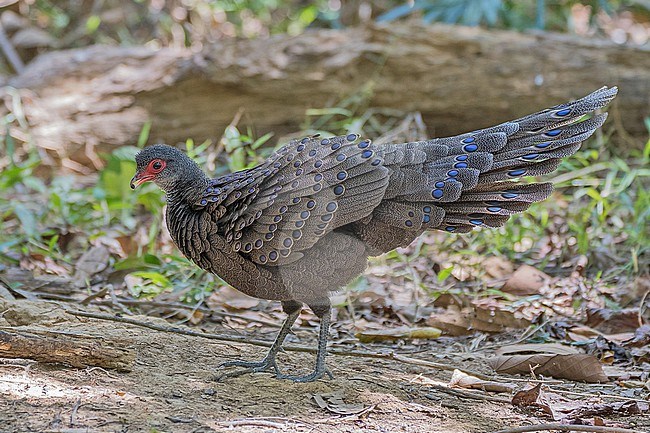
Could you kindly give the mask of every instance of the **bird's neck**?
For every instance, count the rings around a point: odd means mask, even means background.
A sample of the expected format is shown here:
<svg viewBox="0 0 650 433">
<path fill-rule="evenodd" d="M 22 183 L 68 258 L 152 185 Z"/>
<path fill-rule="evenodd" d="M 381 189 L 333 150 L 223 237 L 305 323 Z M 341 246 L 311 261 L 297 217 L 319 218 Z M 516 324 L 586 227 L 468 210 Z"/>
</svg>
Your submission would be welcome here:
<svg viewBox="0 0 650 433">
<path fill-rule="evenodd" d="M 172 185 L 165 190 L 168 203 L 186 204 L 191 206 L 198 202 L 204 195 L 209 182 L 209 179 L 201 169 L 192 160 L 192 164 L 189 164 L 184 171 L 182 178 L 176 179 Z"/>
</svg>

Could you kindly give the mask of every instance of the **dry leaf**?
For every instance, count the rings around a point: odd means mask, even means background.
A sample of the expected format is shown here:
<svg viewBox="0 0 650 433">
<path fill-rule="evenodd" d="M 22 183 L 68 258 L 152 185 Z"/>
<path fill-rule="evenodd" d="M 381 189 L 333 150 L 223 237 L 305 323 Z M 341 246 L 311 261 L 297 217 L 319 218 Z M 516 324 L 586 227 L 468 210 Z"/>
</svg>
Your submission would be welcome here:
<svg viewBox="0 0 650 433">
<path fill-rule="evenodd" d="M 555 343 L 550 343 L 548 344 L 519 344 L 503 346 L 495 352 L 497 355 L 520 354 L 532 354 L 536 353 L 555 354 L 562 355 L 577 354 L 582 353 L 571 347 Z"/>
<path fill-rule="evenodd" d="M 206 301 L 206 304 L 212 309 L 217 309 L 214 307 L 223 306 L 236 310 L 246 310 L 258 306 L 261 302 L 260 300 L 246 295 L 234 289 L 227 286 L 224 286 L 210 295 Z"/>
<path fill-rule="evenodd" d="M 588 382 L 589 383 L 603 383 L 609 380 L 603 371 L 602 367 L 597 358 L 591 355 L 583 354 L 560 355 L 554 354 L 533 354 L 531 355 L 505 355 L 497 356 L 489 360 L 489 364 L 497 373 L 516 374 L 530 374 L 532 369 L 536 374 L 557 378 Z"/>
<path fill-rule="evenodd" d="M 360 403 L 348 404 L 344 402 L 344 394 L 343 390 L 338 390 L 333 392 L 327 393 L 313 394 L 312 397 L 320 408 L 325 409 L 332 413 L 340 415 L 355 415 L 365 411 L 366 407 Z"/>
<path fill-rule="evenodd" d="M 634 337 L 624 342 L 623 346 L 630 347 L 641 347 L 645 346 L 650 345 L 650 325 L 644 325 L 637 328 L 634 332 Z"/>
<path fill-rule="evenodd" d="M 469 318 L 464 315 L 459 311 L 455 309 L 450 309 L 442 313 L 435 313 L 426 321 L 427 325 L 440 329 L 447 335 L 456 336 L 461 336 L 470 334 L 475 332 L 472 328 Z"/>
<path fill-rule="evenodd" d="M 504 292 L 510 293 L 521 296 L 527 296 L 539 293 L 539 289 L 543 286 L 550 280 L 550 276 L 539 270 L 529 265 L 521 265 L 514 273 L 505 284 L 501 290 Z"/>
<path fill-rule="evenodd" d="M 511 262 L 504 258 L 500 256 L 490 256 L 483 261 L 482 265 L 485 271 L 488 276 L 497 279 L 502 279 L 508 277 L 513 274 L 514 270 L 514 266 Z"/>
<path fill-rule="evenodd" d="M 448 385 L 452 387 L 471 389 L 479 389 L 494 392 L 505 392 L 509 393 L 516 389 L 516 385 L 484 380 L 478 378 L 467 374 L 461 371 L 456 369 L 453 373 Z"/>
<path fill-rule="evenodd" d="M 411 327 L 403 326 L 398 328 L 375 330 L 367 330 L 356 333 L 355 335 L 358 340 L 363 343 L 379 342 L 384 341 L 389 341 L 401 339 L 435 339 L 441 336 L 442 332 L 440 329 L 432 327 Z"/>
<path fill-rule="evenodd" d="M 633 332 L 640 327 L 639 318 L 639 312 L 638 308 L 632 308 L 614 311 L 606 308 L 591 308 L 587 310 L 587 320 L 585 324 L 604 333 L 610 333 Z"/>
<path fill-rule="evenodd" d="M 541 388 L 542 384 L 539 382 L 536 386 L 519 391 L 512 397 L 511 403 L 516 406 L 525 407 L 537 404 L 539 396 L 541 392 Z"/>
</svg>

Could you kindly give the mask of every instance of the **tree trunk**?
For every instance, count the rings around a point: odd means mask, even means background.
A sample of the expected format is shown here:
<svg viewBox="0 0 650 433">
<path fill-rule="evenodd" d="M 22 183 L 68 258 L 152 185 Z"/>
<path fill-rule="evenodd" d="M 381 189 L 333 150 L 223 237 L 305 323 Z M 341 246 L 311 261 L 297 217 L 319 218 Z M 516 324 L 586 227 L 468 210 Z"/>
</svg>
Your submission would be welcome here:
<svg viewBox="0 0 650 433">
<path fill-rule="evenodd" d="M 7 81 L 18 93 L 34 141 L 60 158 L 70 158 L 88 165 L 96 150 L 105 151 L 115 146 L 135 143 L 145 121 L 152 120 L 150 141 L 178 142 L 190 137 L 197 141 L 219 137 L 240 109 L 244 110 L 244 121 L 261 133 L 272 131 L 281 134 L 297 130 L 305 117 L 305 109 L 332 106 L 345 97 L 360 91 L 367 94 L 367 105 L 421 112 L 433 136 L 444 136 L 489 126 L 576 98 L 604 85 L 621 87 L 609 121 L 633 135 L 645 134 L 643 119 L 650 114 L 650 50 L 617 45 L 607 41 L 544 33 L 520 33 L 441 25 L 425 26 L 411 22 L 381 26 L 335 30 L 313 30 L 296 37 L 281 35 L 259 40 L 227 40 L 206 46 L 199 54 L 180 50 L 97 46 L 45 54 L 33 61 L 22 74 Z M 11 100 L 12 88 L 4 87 L 5 101 Z"/>
</svg>

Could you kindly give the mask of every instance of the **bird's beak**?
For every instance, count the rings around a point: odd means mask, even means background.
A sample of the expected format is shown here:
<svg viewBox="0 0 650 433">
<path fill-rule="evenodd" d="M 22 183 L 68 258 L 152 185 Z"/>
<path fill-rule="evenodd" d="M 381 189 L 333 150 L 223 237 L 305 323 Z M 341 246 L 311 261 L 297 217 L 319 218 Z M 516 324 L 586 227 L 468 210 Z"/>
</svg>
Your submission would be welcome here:
<svg viewBox="0 0 650 433">
<path fill-rule="evenodd" d="M 151 181 L 154 177 L 153 175 L 145 173 L 140 172 L 142 171 L 137 171 L 135 175 L 133 177 L 130 182 L 130 185 L 131 189 L 134 189 L 141 184 L 148 181 Z"/>
</svg>

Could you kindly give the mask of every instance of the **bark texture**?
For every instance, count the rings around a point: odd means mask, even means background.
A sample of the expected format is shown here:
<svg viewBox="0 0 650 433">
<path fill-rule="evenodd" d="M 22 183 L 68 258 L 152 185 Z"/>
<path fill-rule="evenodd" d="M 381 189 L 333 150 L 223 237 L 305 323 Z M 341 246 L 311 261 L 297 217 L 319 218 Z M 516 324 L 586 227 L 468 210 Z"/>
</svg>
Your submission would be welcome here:
<svg viewBox="0 0 650 433">
<path fill-rule="evenodd" d="M 40 330 L 22 330 L 6 328 L 0 331 L 0 357 L 9 358 L 27 358 L 46 363 L 61 363 L 80 368 L 95 366 L 123 371 L 131 371 L 135 357 L 135 353 L 127 348 L 119 347 L 119 343 L 112 342 L 102 339 L 88 336 L 76 335 L 72 333 L 64 334 Z"/>
<path fill-rule="evenodd" d="M 621 89 L 613 108 L 613 121 L 633 135 L 645 134 L 643 119 L 650 114 L 650 50 L 617 45 L 607 41 L 583 39 L 565 35 L 522 33 L 440 25 L 426 26 L 409 22 L 384 26 L 338 30 L 315 30 L 296 37 L 281 35 L 262 40 L 226 40 L 207 46 L 199 54 L 180 50 L 97 46 L 45 54 L 30 64 L 22 74 L 9 80 L 4 90 L 5 101 L 12 101 L 12 88 L 17 89 L 34 140 L 61 158 L 69 158 L 88 165 L 93 159 L 93 150 L 106 151 L 115 146 L 134 143 L 145 121 L 152 120 L 151 140 L 173 143 L 190 137 L 199 140 L 218 137 L 240 109 L 244 109 L 244 122 L 255 126 L 260 134 L 272 130 L 279 134 L 298 130 L 307 108 L 328 106 L 355 92 L 366 92 L 369 106 L 421 111 L 433 136 L 450 135 L 485 127 L 582 96 L 604 85 L 618 85 Z"/>
</svg>

